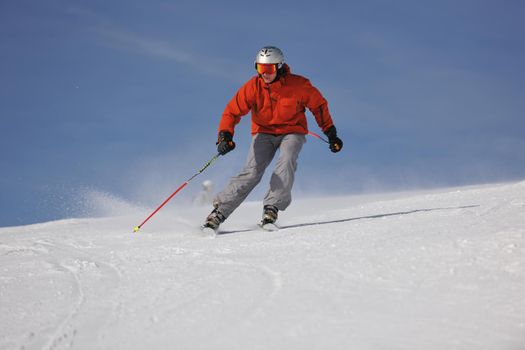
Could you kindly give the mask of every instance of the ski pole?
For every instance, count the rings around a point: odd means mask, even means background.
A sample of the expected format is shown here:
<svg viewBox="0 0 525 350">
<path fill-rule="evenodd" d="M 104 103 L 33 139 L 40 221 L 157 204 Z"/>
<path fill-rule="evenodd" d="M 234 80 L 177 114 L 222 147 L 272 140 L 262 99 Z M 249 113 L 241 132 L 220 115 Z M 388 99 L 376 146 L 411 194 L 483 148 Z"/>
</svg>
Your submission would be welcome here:
<svg viewBox="0 0 525 350">
<path fill-rule="evenodd" d="M 160 206 L 156 209 L 139 225 L 135 227 L 134 226 L 133 232 L 138 232 L 143 225 L 154 215 L 166 204 L 181 190 L 191 181 L 200 174 L 207 168 L 218 158 L 220 154 L 218 153 L 210 159 L 202 168 L 185 182 L 170 195 Z"/>
<path fill-rule="evenodd" d="M 325 143 L 329 143 L 330 142 L 319 135 L 315 133 L 309 131 L 308 134 L 317 138 L 325 142 Z"/>
</svg>

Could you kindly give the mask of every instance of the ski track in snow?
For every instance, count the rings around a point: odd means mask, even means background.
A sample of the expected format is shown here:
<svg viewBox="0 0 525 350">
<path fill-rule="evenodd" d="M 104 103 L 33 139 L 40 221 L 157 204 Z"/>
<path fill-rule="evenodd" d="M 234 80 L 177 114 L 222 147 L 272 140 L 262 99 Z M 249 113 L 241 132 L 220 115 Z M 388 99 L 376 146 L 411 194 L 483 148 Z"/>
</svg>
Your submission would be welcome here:
<svg viewBox="0 0 525 350">
<path fill-rule="evenodd" d="M 138 217 L 120 217 L 93 219 L 74 219 L 17 227 L 0 228 L 0 349 L 142 349 L 146 348 L 217 349 L 525 349 L 525 182 L 395 194 L 299 200 L 280 216 L 281 231 L 268 233 L 255 228 L 260 215 L 260 203 L 246 203 L 224 223 L 216 239 L 202 238 L 197 227 L 210 208 L 164 209 L 138 233 L 130 233 Z"/>
</svg>

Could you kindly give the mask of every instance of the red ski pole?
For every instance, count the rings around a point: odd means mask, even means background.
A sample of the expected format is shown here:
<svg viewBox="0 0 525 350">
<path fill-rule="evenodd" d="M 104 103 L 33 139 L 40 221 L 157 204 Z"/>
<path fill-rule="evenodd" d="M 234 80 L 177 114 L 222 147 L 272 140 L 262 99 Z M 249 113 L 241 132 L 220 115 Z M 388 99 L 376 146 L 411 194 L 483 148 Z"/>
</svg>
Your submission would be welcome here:
<svg viewBox="0 0 525 350">
<path fill-rule="evenodd" d="M 214 156 L 196 173 L 185 182 L 170 195 L 161 205 L 157 208 L 139 225 L 135 227 L 134 226 L 133 232 L 138 232 L 143 225 L 153 216 L 164 206 L 181 190 L 192 180 L 201 173 L 208 167 L 218 158 L 220 154 L 219 153 Z"/>
<path fill-rule="evenodd" d="M 319 135 L 315 133 L 309 131 L 308 134 L 317 138 L 327 143 L 328 143 L 330 142 Z"/>
</svg>

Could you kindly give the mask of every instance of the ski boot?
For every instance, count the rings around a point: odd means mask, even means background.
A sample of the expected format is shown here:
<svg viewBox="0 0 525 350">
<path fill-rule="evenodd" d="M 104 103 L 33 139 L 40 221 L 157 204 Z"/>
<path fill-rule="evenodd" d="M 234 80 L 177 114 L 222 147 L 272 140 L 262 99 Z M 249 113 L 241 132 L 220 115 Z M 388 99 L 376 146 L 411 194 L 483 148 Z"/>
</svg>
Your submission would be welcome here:
<svg viewBox="0 0 525 350">
<path fill-rule="evenodd" d="M 278 217 L 278 208 L 272 205 L 265 205 L 263 211 L 262 220 L 260 225 L 259 226 L 263 229 L 269 231 L 275 231 L 279 229 L 275 224 L 276 221 Z"/>
<path fill-rule="evenodd" d="M 201 226 L 201 229 L 205 234 L 214 236 L 217 232 L 220 224 L 225 221 L 226 218 L 225 218 L 223 214 L 219 212 L 217 208 L 214 208 L 212 212 L 210 213 L 206 219 L 205 223 Z"/>
</svg>

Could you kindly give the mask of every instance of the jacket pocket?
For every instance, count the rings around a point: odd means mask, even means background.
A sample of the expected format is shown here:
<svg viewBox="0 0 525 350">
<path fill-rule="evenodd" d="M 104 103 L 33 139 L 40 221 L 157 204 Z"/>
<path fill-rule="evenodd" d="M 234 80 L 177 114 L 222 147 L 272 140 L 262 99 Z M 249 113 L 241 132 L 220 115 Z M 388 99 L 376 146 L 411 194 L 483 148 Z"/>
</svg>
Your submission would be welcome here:
<svg viewBox="0 0 525 350">
<path fill-rule="evenodd" d="M 281 98 L 279 101 L 279 109 L 278 107 L 279 118 L 282 118 L 284 122 L 285 121 L 291 118 L 299 111 L 298 108 L 298 102 L 296 99 L 292 98 Z"/>
</svg>

